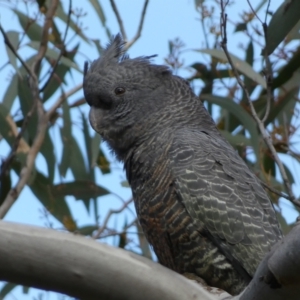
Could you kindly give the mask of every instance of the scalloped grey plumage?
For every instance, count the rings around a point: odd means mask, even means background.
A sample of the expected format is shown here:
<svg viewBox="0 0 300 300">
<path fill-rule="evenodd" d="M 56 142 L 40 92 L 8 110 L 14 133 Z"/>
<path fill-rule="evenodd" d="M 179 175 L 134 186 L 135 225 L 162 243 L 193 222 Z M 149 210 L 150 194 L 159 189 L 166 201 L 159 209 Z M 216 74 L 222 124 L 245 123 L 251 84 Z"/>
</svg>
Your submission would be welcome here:
<svg viewBox="0 0 300 300">
<path fill-rule="evenodd" d="M 238 294 L 251 280 L 260 261 L 274 243 L 278 241 L 282 235 L 273 208 L 267 195 L 256 177 L 248 168 L 244 162 L 219 132 L 210 116 L 185 80 L 172 74 L 166 66 L 159 66 L 151 63 L 149 57 L 129 58 L 123 51 L 123 40 L 118 34 L 107 47 L 102 57 L 93 62 L 84 79 L 84 91 L 86 100 L 91 107 L 90 116 L 91 125 L 107 142 L 119 160 L 123 161 L 128 180 L 131 186 L 139 221 L 161 264 L 191 278 L 202 278 L 210 285 L 221 288 L 232 294 Z"/>
</svg>

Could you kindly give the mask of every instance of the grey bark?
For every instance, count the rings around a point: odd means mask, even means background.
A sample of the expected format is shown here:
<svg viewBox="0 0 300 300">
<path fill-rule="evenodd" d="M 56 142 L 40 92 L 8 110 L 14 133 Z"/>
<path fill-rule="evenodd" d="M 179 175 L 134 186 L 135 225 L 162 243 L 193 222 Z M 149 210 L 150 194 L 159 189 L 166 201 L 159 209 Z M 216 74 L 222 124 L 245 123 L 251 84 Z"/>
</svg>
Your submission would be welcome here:
<svg viewBox="0 0 300 300">
<path fill-rule="evenodd" d="M 288 235 L 281 242 L 277 243 L 262 261 L 251 283 L 241 295 L 233 297 L 222 291 L 201 286 L 162 266 L 147 259 L 126 251 L 98 243 L 91 239 L 75 235 L 37 227 L 0 221 L 0 280 L 13 282 L 43 289 L 55 291 L 83 299 L 170 299 L 174 300 L 185 299 L 218 300 L 260 300 L 264 299 L 281 300 L 286 299 L 293 300 L 300 299 L 300 224 L 296 225 Z"/>
</svg>

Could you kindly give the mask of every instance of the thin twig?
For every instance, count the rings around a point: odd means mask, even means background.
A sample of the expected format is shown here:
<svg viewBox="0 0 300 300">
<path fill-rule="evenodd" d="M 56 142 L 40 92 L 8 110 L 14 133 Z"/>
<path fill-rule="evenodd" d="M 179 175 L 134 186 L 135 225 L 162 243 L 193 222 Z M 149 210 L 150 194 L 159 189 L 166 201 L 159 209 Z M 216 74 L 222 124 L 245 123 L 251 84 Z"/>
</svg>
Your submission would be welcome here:
<svg viewBox="0 0 300 300">
<path fill-rule="evenodd" d="M 0 23 L 0 30 L 4 38 L 4 42 L 18 59 L 23 66 L 27 72 L 29 76 L 33 77 L 34 75 L 29 67 L 26 63 L 19 55 L 14 47 L 11 43 L 3 28 Z"/>
<path fill-rule="evenodd" d="M 221 46 L 226 56 L 238 83 L 241 88 L 244 92 L 250 107 L 252 115 L 257 123 L 264 140 L 268 147 L 280 171 L 283 181 L 291 202 L 296 202 L 295 197 L 293 194 L 290 183 L 289 181 L 283 165 L 274 147 L 270 136 L 266 130 L 262 121 L 258 117 L 252 102 L 248 91 L 244 83 L 241 79 L 239 74 L 233 63 L 230 55 L 227 48 L 227 34 L 226 30 L 227 18 L 227 14 L 225 13 L 225 9 L 226 3 L 224 6 L 223 0 L 221 0 L 221 31 L 222 37 Z"/>
<path fill-rule="evenodd" d="M 118 22 L 120 31 L 124 40 L 127 41 L 127 37 L 126 32 L 124 27 L 123 22 L 116 5 L 114 0 L 110 0 L 110 4 L 111 4 L 113 10 Z"/>
<path fill-rule="evenodd" d="M 251 0 L 247 0 L 247 2 L 251 10 L 257 19 L 262 23 L 263 23 L 262 20 L 261 20 L 252 6 L 251 2 L 249 1 Z"/>
<path fill-rule="evenodd" d="M 115 214 L 121 213 L 124 209 L 126 209 L 129 204 L 132 203 L 133 199 L 131 197 L 131 199 L 127 201 L 118 209 L 111 210 L 108 212 L 102 225 L 98 230 L 96 234 L 92 237 L 95 239 L 98 239 L 101 235 L 103 231 L 107 228 L 107 225 L 112 215 Z"/>
<path fill-rule="evenodd" d="M 58 58 L 57 58 L 50 74 L 47 80 L 43 86 L 40 90 L 40 92 L 43 92 L 50 82 L 55 72 L 59 62 L 62 56 L 65 51 L 65 43 L 68 31 L 70 24 L 71 15 L 72 11 L 72 0 L 69 0 L 69 8 L 67 20 L 66 28 L 63 40 L 62 41 L 62 47 L 59 54 Z"/>
<path fill-rule="evenodd" d="M 145 0 L 142 12 L 140 21 L 137 32 L 133 39 L 132 40 L 127 42 L 125 46 L 126 50 L 127 50 L 138 40 L 141 35 L 142 30 L 144 22 L 146 12 L 149 1 L 150 0 Z"/>
<path fill-rule="evenodd" d="M 127 229 L 128 230 L 131 227 L 137 224 L 137 220 L 135 217 L 135 219 L 124 227 L 122 231 L 118 231 L 112 230 L 108 233 L 107 234 L 103 234 L 98 238 L 101 239 L 113 236 L 120 235 L 125 232 L 128 233 Z M 132 232 L 132 234 L 136 234 L 135 233 L 139 234 L 141 232 Z"/>
<path fill-rule="evenodd" d="M 266 183 L 258 177 L 257 177 L 260 181 L 261 185 L 262 185 L 267 189 L 273 193 L 279 196 L 288 199 L 286 200 L 291 200 L 289 196 L 285 193 L 279 191 L 273 188 Z"/>
</svg>

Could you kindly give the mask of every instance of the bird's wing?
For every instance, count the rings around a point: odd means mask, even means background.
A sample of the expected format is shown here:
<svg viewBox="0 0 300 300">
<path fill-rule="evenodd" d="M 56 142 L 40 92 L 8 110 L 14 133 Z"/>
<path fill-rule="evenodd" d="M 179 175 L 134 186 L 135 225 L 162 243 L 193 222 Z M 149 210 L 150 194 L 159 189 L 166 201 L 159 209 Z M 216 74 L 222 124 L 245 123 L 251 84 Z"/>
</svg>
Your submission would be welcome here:
<svg viewBox="0 0 300 300">
<path fill-rule="evenodd" d="M 224 253 L 240 263 L 247 272 L 253 276 L 260 261 L 273 244 L 280 239 L 281 234 L 274 210 L 266 193 L 254 175 L 235 151 L 222 137 L 215 133 L 211 136 L 203 131 L 182 129 L 177 131 L 170 150 L 170 167 L 173 173 L 177 190 L 177 194 L 191 216 L 205 226 L 211 238 Z"/>
</svg>

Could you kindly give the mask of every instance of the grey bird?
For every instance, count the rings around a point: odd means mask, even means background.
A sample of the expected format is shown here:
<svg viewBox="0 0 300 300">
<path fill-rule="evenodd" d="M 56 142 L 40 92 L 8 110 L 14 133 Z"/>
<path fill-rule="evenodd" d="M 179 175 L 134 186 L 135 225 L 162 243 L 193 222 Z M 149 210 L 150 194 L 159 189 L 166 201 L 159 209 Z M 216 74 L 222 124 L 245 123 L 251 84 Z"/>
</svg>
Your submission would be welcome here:
<svg viewBox="0 0 300 300">
<path fill-rule="evenodd" d="M 133 193 L 138 219 L 148 240 L 162 265 L 189 277 L 203 279 L 208 285 L 221 288 L 234 295 L 240 293 L 249 283 L 263 257 L 282 236 L 273 208 L 267 194 L 256 177 L 218 130 L 214 122 L 202 103 L 185 80 L 172 74 L 168 67 L 151 63 L 151 56 L 131 59 L 124 53 L 124 43 L 121 36 L 117 35 L 112 40 L 99 59 L 95 60 L 85 72 L 83 87 L 86 100 L 91 107 L 89 118 L 92 128 L 101 135 L 120 161 L 124 162 L 124 168 Z"/>
</svg>

